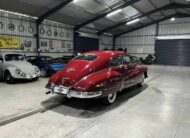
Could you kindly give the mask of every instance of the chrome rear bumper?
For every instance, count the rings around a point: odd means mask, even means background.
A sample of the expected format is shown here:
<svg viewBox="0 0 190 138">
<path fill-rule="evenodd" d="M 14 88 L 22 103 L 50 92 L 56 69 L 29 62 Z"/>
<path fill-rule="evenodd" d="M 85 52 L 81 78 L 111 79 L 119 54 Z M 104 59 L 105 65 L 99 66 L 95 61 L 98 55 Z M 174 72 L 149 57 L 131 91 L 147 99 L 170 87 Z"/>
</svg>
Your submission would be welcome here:
<svg viewBox="0 0 190 138">
<path fill-rule="evenodd" d="M 46 85 L 46 89 L 49 91 L 45 94 L 51 94 L 49 93 L 57 94 L 61 94 L 65 95 L 69 98 L 73 98 L 71 97 L 78 98 L 86 99 L 91 98 L 96 98 L 101 96 L 102 95 L 102 91 L 92 92 L 86 92 L 71 90 L 70 89 L 63 86 L 50 86 Z M 55 90 L 56 87 L 56 92 Z"/>
</svg>

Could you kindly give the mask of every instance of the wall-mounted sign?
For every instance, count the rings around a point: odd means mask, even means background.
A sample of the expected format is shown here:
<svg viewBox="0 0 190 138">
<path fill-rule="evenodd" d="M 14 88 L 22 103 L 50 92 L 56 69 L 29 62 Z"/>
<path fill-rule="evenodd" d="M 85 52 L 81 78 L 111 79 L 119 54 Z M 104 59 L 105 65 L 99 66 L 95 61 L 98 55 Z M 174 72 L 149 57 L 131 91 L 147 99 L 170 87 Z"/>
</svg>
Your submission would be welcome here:
<svg viewBox="0 0 190 138">
<path fill-rule="evenodd" d="M 28 32 L 31 33 L 35 32 L 34 31 L 33 27 L 31 26 L 28 27 Z"/>
<path fill-rule="evenodd" d="M 48 36 L 52 36 L 52 31 L 50 30 L 48 30 L 47 33 Z"/>
<path fill-rule="evenodd" d="M 8 25 L 8 27 L 10 31 L 14 31 L 15 29 L 15 25 L 11 23 Z"/>
<path fill-rule="evenodd" d="M 73 48 L 73 43 L 69 41 L 66 41 L 65 44 L 66 48 L 71 49 Z"/>
<path fill-rule="evenodd" d="M 47 41 L 41 41 L 41 46 L 43 47 L 47 47 L 48 44 Z"/>
<path fill-rule="evenodd" d="M 56 36 L 58 36 L 58 31 L 54 31 L 54 36 L 58 37 Z"/>
<path fill-rule="evenodd" d="M 4 36 L 0 36 L 0 48 L 5 49 L 17 49 L 21 48 L 20 45 L 20 40 L 17 38 L 8 37 Z"/>
<path fill-rule="evenodd" d="M 32 45 L 32 41 L 30 40 L 25 40 L 24 42 L 24 46 L 28 48 L 30 48 Z"/>
<path fill-rule="evenodd" d="M 70 37 L 70 33 L 68 31 L 66 34 L 67 39 L 68 38 Z"/>
<path fill-rule="evenodd" d="M 60 32 L 60 36 L 63 37 L 64 37 L 64 32 Z"/>
<path fill-rule="evenodd" d="M 20 25 L 19 24 L 18 29 L 20 32 L 24 32 L 24 26 L 23 25 Z"/>
<path fill-rule="evenodd" d="M 42 27 L 40 30 L 40 34 L 44 34 L 45 32 L 45 31 Z"/>
</svg>

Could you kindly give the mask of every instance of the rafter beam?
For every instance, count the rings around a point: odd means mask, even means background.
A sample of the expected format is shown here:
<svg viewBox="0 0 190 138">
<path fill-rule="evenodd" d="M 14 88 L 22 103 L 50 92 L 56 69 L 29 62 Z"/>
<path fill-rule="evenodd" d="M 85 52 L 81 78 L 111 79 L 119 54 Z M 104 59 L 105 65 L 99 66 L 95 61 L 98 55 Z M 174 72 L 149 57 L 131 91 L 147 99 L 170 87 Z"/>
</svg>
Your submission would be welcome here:
<svg viewBox="0 0 190 138">
<path fill-rule="evenodd" d="M 99 35 L 103 34 L 103 33 L 118 27 L 126 24 L 126 23 L 136 19 L 146 17 L 157 12 L 162 11 L 160 10 L 165 10 L 174 9 L 174 7 L 177 8 L 190 8 L 190 5 L 185 4 L 173 3 L 174 4 L 169 4 L 154 10 L 148 12 L 143 14 L 143 15 L 138 16 L 134 18 L 127 20 L 121 22 L 112 26 L 106 28 L 102 30 L 97 33 Z"/>
<path fill-rule="evenodd" d="M 110 13 L 111 13 L 119 9 L 122 9 L 133 4 L 138 2 L 139 1 L 141 0 L 133 0 L 129 2 L 127 2 L 113 9 L 101 14 L 94 17 L 90 19 L 85 21 L 85 22 L 79 24 L 74 27 L 74 30 L 77 30 L 86 25 L 96 21 L 102 18 L 103 18 Z"/>
<path fill-rule="evenodd" d="M 45 19 L 51 15 L 55 13 L 59 10 L 61 9 L 73 1 L 74 0 L 67 0 L 65 1 L 64 1 L 59 4 L 53 8 L 49 10 L 42 15 L 36 20 L 37 24 L 41 24 L 44 20 Z"/>
<path fill-rule="evenodd" d="M 118 34 L 114 35 L 114 38 L 116 38 L 122 35 L 135 31 L 141 29 L 145 27 L 147 27 L 154 24 L 158 23 L 171 18 L 174 17 L 190 17 L 190 14 L 177 13 L 166 17 L 159 20 L 157 20 L 155 21 L 142 26 L 132 29 L 131 30 L 122 32 Z"/>
</svg>

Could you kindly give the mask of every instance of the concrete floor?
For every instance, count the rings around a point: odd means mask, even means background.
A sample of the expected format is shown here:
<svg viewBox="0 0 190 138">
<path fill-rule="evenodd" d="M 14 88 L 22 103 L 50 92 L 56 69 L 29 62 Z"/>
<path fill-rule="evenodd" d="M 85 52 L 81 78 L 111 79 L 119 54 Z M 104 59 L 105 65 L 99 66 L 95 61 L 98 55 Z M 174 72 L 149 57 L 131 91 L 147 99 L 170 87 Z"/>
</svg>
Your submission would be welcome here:
<svg viewBox="0 0 190 138">
<path fill-rule="evenodd" d="M 22 82 L 12 85 L 8 85 L 4 83 L 0 83 L 0 122 L 7 119 L 29 112 L 44 108 L 59 102 L 60 106 L 55 107 L 42 112 L 37 112 L 29 116 L 7 124 L 0 127 L 0 137 L 3 138 L 56 138 L 71 137 L 90 138 L 94 137 L 103 138 L 159 138 L 189 138 L 190 134 L 190 68 L 186 67 L 158 66 L 149 66 L 149 77 L 145 82 L 144 88 L 131 88 L 126 90 L 118 96 L 116 103 L 110 106 L 105 106 L 99 103 L 101 101 L 73 99 L 69 100 L 64 103 L 62 101 L 62 97 L 53 95 L 45 95 L 45 90 L 43 86 L 47 83 L 47 79 L 41 79 L 36 82 L 27 82 L 23 84 Z"/>
</svg>

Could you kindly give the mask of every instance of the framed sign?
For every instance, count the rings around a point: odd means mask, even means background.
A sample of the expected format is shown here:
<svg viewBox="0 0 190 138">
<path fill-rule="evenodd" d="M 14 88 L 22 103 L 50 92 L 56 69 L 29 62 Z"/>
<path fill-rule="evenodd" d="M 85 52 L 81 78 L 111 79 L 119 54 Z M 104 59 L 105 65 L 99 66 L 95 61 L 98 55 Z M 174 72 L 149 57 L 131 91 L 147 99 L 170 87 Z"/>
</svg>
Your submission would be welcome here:
<svg viewBox="0 0 190 138">
<path fill-rule="evenodd" d="M 20 25 L 19 24 L 18 29 L 20 32 L 24 32 L 24 26 L 23 25 Z"/>
<path fill-rule="evenodd" d="M 14 31 L 15 29 L 15 25 L 12 23 L 11 22 L 8 26 L 8 28 L 10 31 Z"/>
</svg>

